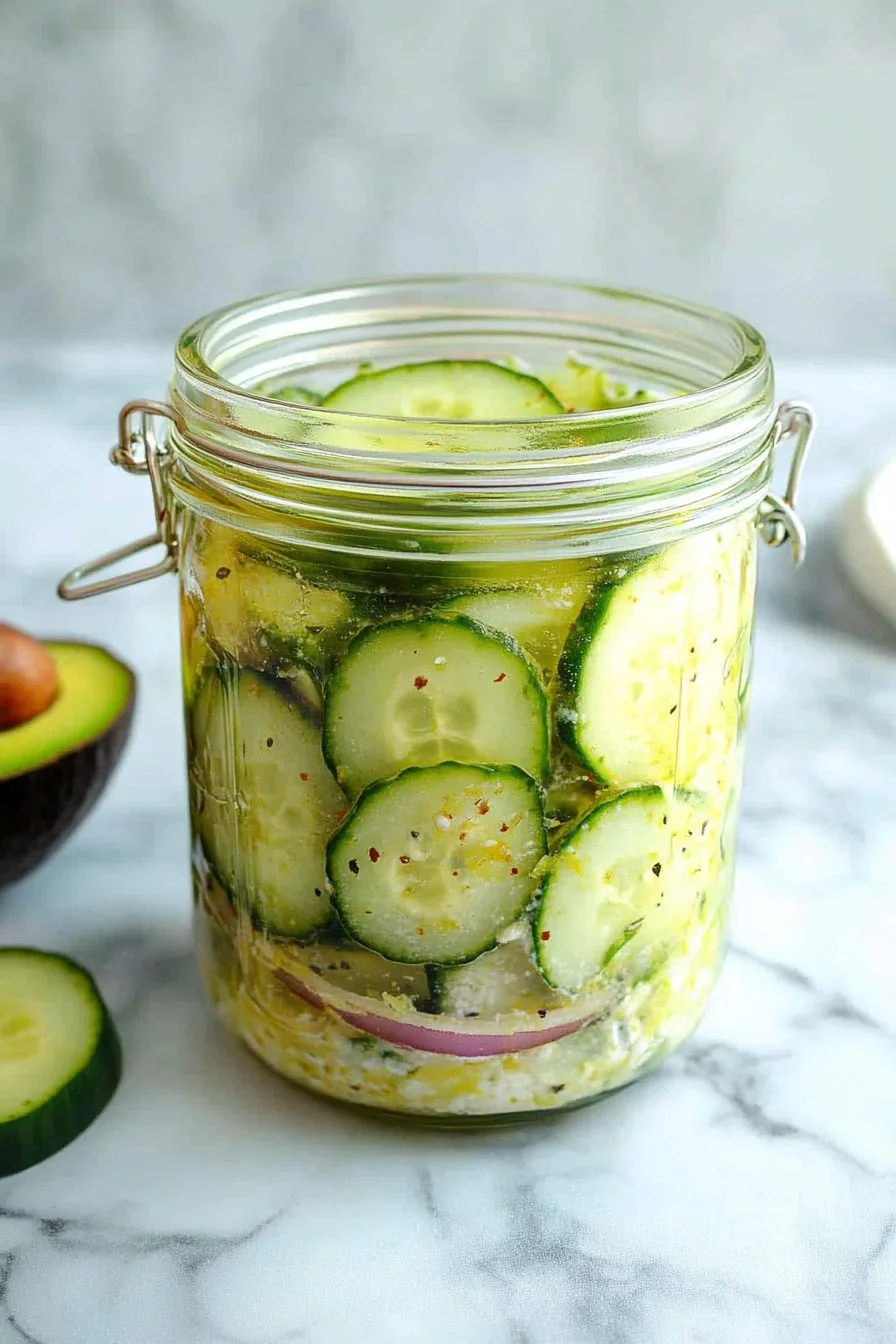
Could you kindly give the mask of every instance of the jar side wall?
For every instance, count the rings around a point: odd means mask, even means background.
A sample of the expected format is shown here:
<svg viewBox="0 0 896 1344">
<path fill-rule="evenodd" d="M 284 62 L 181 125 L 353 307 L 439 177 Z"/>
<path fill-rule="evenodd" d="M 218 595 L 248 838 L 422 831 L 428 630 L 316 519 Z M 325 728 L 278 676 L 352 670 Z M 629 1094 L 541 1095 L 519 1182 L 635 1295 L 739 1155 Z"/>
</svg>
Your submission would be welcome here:
<svg viewBox="0 0 896 1344">
<path fill-rule="evenodd" d="M 310 560 L 302 545 L 259 546 L 258 538 L 194 514 L 184 520 L 182 604 L 199 955 L 206 984 L 225 1022 L 276 1070 L 326 1095 L 400 1114 L 463 1120 L 547 1112 L 580 1103 L 630 1081 L 685 1038 L 699 1022 L 723 955 L 729 906 L 753 615 L 757 531 L 747 516 L 662 548 L 567 564 L 537 561 L 524 574 L 484 563 L 464 574 L 352 569 Z M 395 783 L 407 769 L 418 771 L 408 794 Z M 591 961 L 578 965 L 575 946 L 584 939 Z M 583 879 L 570 882 L 570 864 L 584 864 Z M 551 884 L 565 886 L 550 907 Z M 515 801 L 502 822 L 503 796 Z"/>
</svg>

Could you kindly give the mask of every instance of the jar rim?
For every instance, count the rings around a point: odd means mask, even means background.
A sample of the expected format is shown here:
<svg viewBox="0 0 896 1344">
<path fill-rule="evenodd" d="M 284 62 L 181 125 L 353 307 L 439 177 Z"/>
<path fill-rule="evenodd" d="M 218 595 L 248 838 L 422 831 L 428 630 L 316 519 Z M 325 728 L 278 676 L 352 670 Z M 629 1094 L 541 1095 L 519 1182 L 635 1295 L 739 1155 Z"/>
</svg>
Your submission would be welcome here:
<svg viewBox="0 0 896 1344">
<path fill-rule="evenodd" d="M 343 424 L 347 427 L 411 426 L 416 434 L 445 432 L 454 437 L 460 425 L 466 435 L 503 426 L 544 431 L 558 423 L 568 430 L 596 424 L 615 425 L 632 420 L 646 425 L 658 410 L 694 411 L 754 380 L 770 362 L 764 338 L 752 324 L 726 310 L 655 292 L 580 281 L 514 274 L 489 273 L 479 274 L 449 273 L 366 280 L 317 289 L 277 291 L 225 305 L 193 321 L 179 336 L 175 349 L 176 373 L 227 396 L 261 404 L 282 421 L 295 419 L 296 409 L 229 378 L 219 365 L 233 352 L 242 357 L 262 341 L 265 326 L 275 340 L 289 328 L 315 333 L 327 330 L 326 313 L 314 313 L 315 307 L 354 305 L 354 326 L 370 320 L 370 308 L 359 309 L 358 305 L 429 290 L 450 293 L 456 286 L 487 286 L 497 293 L 528 285 L 561 296 L 577 295 L 611 303 L 634 303 L 655 313 L 683 315 L 702 327 L 707 338 L 729 336 L 736 349 L 726 372 L 701 387 L 631 406 L 564 412 L 552 416 L 457 420 L 434 417 L 404 417 L 302 405 L 302 416 L 311 423 Z M 544 312 L 530 315 L 547 319 L 557 315 Z M 344 330 L 346 325 L 341 319 L 335 329 Z"/>
<path fill-rule="evenodd" d="M 172 488 L 183 503 L 227 494 L 234 508 L 332 518 L 367 517 L 381 538 L 387 518 L 409 531 L 413 512 L 426 509 L 428 529 L 468 527 L 471 536 L 509 520 L 555 532 L 573 518 L 578 544 L 604 548 L 654 532 L 667 536 L 756 508 L 768 489 L 774 440 L 773 369 L 763 338 L 749 324 L 725 312 L 674 299 L 604 286 L 512 276 L 457 275 L 369 281 L 336 289 L 286 292 L 231 305 L 191 324 L 178 341 L 171 399 L 181 422 L 168 439 L 173 452 Z M 523 420 L 490 421 L 401 419 L 286 402 L 251 390 L 267 376 L 279 372 L 301 382 L 302 369 L 350 368 L 373 351 L 390 364 L 419 361 L 438 342 L 439 349 L 516 354 L 513 343 L 543 352 L 581 351 L 603 370 L 635 370 L 645 385 L 691 390 L 625 407 Z"/>
</svg>

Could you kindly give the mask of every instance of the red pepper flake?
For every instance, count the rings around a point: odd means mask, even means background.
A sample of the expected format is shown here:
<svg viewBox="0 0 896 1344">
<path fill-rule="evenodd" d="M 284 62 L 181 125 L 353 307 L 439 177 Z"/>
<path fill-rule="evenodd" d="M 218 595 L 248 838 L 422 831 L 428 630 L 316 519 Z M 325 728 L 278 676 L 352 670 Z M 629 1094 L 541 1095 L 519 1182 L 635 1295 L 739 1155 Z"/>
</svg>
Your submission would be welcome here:
<svg viewBox="0 0 896 1344">
<path fill-rule="evenodd" d="M 483 800 L 477 800 L 477 809 L 480 815 L 485 815 L 490 811 L 489 804 Z"/>
<path fill-rule="evenodd" d="M 425 934 L 425 929 L 423 928 L 418 928 L 417 931 L 417 935 L 420 936 L 424 936 Z"/>
<path fill-rule="evenodd" d="M 499 683 L 506 679 L 506 673 L 502 672 L 494 680 L 495 683 Z"/>
<path fill-rule="evenodd" d="M 271 748 L 273 745 L 273 739 L 272 737 L 268 737 L 266 741 L 267 748 Z"/>
<path fill-rule="evenodd" d="M 357 861 L 354 858 L 349 861 L 348 865 L 349 869 L 353 874 L 357 875 L 359 872 L 359 866 Z"/>
<path fill-rule="evenodd" d="M 309 777 L 306 772 L 300 772 L 299 776 L 301 781 L 307 782 Z"/>
<path fill-rule="evenodd" d="M 518 875 L 519 871 L 518 867 L 512 867 L 510 870 L 510 875 L 514 876 Z"/>
<path fill-rule="evenodd" d="M 508 832 L 509 828 L 508 824 L 505 822 L 503 822 L 500 827 L 501 834 Z"/>
<path fill-rule="evenodd" d="M 550 931 L 542 931 L 540 935 L 542 941 L 546 942 L 550 940 L 551 936 Z"/>
<path fill-rule="evenodd" d="M 216 578 L 223 580 L 230 576 L 231 570 L 225 566 L 220 566 L 216 572 Z"/>
<path fill-rule="evenodd" d="M 410 856 L 404 855 L 399 855 L 399 862 L 406 865 L 410 863 Z"/>
<path fill-rule="evenodd" d="M 459 841 L 465 841 L 468 837 L 468 832 L 461 832 L 458 837 Z"/>
<path fill-rule="evenodd" d="M 374 847 L 370 847 L 368 852 L 370 861 L 374 863 L 378 862 L 380 855 L 379 851 Z"/>
<path fill-rule="evenodd" d="M 421 676 L 416 676 L 414 683 L 415 689 L 422 689 L 428 685 L 428 678 Z"/>
</svg>

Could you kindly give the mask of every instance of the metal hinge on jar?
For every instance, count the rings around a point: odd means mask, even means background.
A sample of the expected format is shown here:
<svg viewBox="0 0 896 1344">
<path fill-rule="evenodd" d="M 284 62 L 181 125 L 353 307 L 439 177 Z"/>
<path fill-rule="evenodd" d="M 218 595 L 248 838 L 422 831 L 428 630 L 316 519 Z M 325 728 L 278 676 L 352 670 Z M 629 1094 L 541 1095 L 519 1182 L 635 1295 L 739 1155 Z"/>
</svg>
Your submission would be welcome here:
<svg viewBox="0 0 896 1344">
<path fill-rule="evenodd" d="M 157 442 L 152 425 L 153 416 L 166 417 L 182 434 L 186 431 L 181 415 L 167 403 L 140 400 L 127 403 L 119 414 L 118 441 L 109 453 L 112 462 L 132 473 L 149 474 L 156 522 L 155 532 L 73 569 L 58 585 L 58 595 L 65 600 L 76 600 L 120 589 L 177 570 L 178 542 L 166 495 L 164 479 L 169 460 L 168 449 Z M 790 438 L 796 439 L 785 494 L 768 493 L 760 505 L 758 525 L 765 542 L 776 548 L 790 540 L 794 563 L 798 565 L 805 559 L 806 529 L 796 511 L 796 498 L 803 468 L 814 433 L 814 415 L 809 405 L 793 401 L 780 404 L 770 437 L 770 452 Z M 83 581 L 155 545 L 164 545 L 165 555 L 155 564 L 90 582 Z M 139 428 L 133 428 L 133 417 L 140 415 Z"/>
<path fill-rule="evenodd" d="M 176 570 L 178 543 L 167 499 L 164 481 L 169 455 L 166 447 L 157 441 L 151 420 L 157 415 L 166 418 L 180 430 L 184 428 L 181 416 L 168 403 L 140 400 L 127 403 L 119 414 L 117 442 L 110 451 L 110 461 L 128 472 L 149 475 L 152 492 L 156 526 L 152 533 L 107 553 L 72 570 L 58 584 L 57 595 L 66 600 L 82 599 L 126 587 Z M 83 581 L 157 545 L 165 547 L 165 554 L 157 563 L 92 582 Z M 135 416 L 139 416 L 139 428 L 134 427 Z"/>
<path fill-rule="evenodd" d="M 764 540 L 772 547 L 779 547 L 790 540 L 794 564 L 800 565 L 805 557 L 807 542 L 806 528 L 796 511 L 797 494 L 802 473 L 814 434 L 815 424 L 813 411 L 807 404 L 789 400 L 779 406 L 772 432 L 772 452 L 789 438 L 795 439 L 789 474 L 783 497 L 769 492 L 760 506 L 759 527 Z"/>
</svg>

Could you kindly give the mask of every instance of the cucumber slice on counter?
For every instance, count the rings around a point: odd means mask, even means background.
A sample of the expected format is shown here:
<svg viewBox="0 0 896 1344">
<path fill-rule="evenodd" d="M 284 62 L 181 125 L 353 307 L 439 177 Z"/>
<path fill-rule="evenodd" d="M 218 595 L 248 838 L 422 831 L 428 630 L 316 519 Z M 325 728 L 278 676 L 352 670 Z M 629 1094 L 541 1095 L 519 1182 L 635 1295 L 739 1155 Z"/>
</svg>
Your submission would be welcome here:
<svg viewBox="0 0 896 1344">
<path fill-rule="evenodd" d="M 569 998 L 549 988 L 535 964 L 531 938 L 512 938 L 470 962 L 455 967 L 434 967 L 430 969 L 429 979 L 435 1011 L 455 1016 L 492 1018 L 506 1014 L 521 1013 L 529 1016 L 569 1005 Z"/>
<path fill-rule="evenodd" d="M 284 937 L 305 938 L 330 921 L 331 910 L 326 888 L 325 841 L 346 812 L 348 804 L 323 761 L 319 728 L 286 683 L 252 671 L 235 669 L 207 676 L 197 693 L 193 715 L 193 773 L 196 823 L 206 857 L 224 885 L 260 928 Z"/>
<path fill-rule="evenodd" d="M 444 420 L 506 420 L 538 418 L 563 414 L 563 406 L 546 386 L 534 377 L 485 360 L 442 360 L 409 364 L 361 374 L 337 386 L 323 400 L 322 405 L 329 409 L 392 417 Z"/>
<path fill-rule="evenodd" d="M 556 584 L 533 583 L 529 586 L 463 594 L 453 598 L 438 609 L 437 614 L 466 616 L 487 627 L 512 637 L 535 661 L 548 680 L 555 673 L 561 652 L 573 621 L 577 618 L 587 596 L 587 586 L 584 578 Z"/>
<path fill-rule="evenodd" d="M 334 902 L 343 924 L 356 941 L 396 962 L 451 964 L 466 962 L 495 946 L 499 933 L 518 918 L 532 895 L 534 869 L 546 852 L 545 831 L 538 787 L 522 770 L 447 763 L 431 768 L 410 768 L 390 781 L 370 786 L 328 848 L 328 873 L 335 892 Z"/>
<path fill-rule="evenodd" d="M 598 805 L 571 832 L 551 860 L 540 887 L 533 925 L 537 963 L 548 984 L 568 994 L 579 993 L 595 976 L 625 974 L 641 977 L 683 936 L 690 914 L 699 906 L 703 850 L 718 843 L 715 835 L 707 842 L 698 830 L 689 840 L 683 837 L 679 803 L 667 799 L 662 789 L 652 786 L 630 790 Z"/>
<path fill-rule="evenodd" d="M 441 620 L 426 617 L 415 621 L 395 621 L 366 629 L 352 642 L 327 686 L 324 727 L 324 750 L 340 784 L 352 794 L 409 766 L 433 765 L 446 761 L 511 764 L 540 779 L 548 769 L 550 737 L 547 702 L 535 667 L 512 641 L 465 618 Z"/>
<path fill-rule="evenodd" d="M 88 972 L 64 956 L 26 948 L 9 947 L 0 949 L 0 1176 L 9 1176 L 46 1159 L 76 1138 L 97 1118 L 114 1093 L 121 1076 L 121 1049 L 116 1030 L 95 984 Z"/>
<path fill-rule="evenodd" d="M 737 638 L 741 562 L 739 534 L 732 543 L 731 532 L 715 531 L 691 537 L 653 556 L 613 586 L 601 588 L 580 615 L 565 646 L 558 670 L 561 700 L 557 716 L 559 732 L 589 769 L 605 782 L 621 786 L 650 782 L 686 787 L 718 787 L 717 771 L 724 766 L 736 738 L 738 662 L 730 657 Z"/>
</svg>

